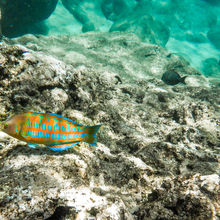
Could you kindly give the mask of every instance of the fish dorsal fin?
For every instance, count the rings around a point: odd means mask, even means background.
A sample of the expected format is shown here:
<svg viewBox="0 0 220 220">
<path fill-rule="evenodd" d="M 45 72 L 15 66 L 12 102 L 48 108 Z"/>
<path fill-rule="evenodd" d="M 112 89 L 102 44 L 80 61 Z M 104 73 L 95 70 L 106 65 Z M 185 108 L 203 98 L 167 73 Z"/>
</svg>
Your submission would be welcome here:
<svg viewBox="0 0 220 220">
<path fill-rule="evenodd" d="M 79 126 L 84 126 L 74 121 L 60 115 L 53 113 L 44 113 L 36 112 L 32 112 L 30 113 L 38 114 L 51 115 L 64 119 L 75 124 Z"/>
<path fill-rule="evenodd" d="M 84 126 L 74 121 L 62 116 L 58 115 L 54 113 L 44 113 L 46 114 L 55 116 L 66 120 L 75 124 L 79 125 L 80 126 Z"/>
<path fill-rule="evenodd" d="M 188 75 L 181 77 L 181 83 L 186 84 L 185 80 L 187 76 Z"/>
</svg>

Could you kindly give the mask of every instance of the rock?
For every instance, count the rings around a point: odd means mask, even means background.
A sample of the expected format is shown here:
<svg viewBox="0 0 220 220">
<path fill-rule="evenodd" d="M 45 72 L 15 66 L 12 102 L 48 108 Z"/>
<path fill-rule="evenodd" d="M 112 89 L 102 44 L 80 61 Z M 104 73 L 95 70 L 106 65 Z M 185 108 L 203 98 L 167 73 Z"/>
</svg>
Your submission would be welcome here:
<svg viewBox="0 0 220 220">
<path fill-rule="evenodd" d="M 64 7 L 68 10 L 70 14 L 72 14 L 75 19 L 82 24 L 82 31 L 83 33 L 96 30 L 95 29 L 95 27 L 91 20 L 89 18 L 86 12 L 81 6 L 80 1 L 76 1 L 62 0 L 62 3 Z"/>
<path fill-rule="evenodd" d="M 145 16 L 137 15 L 139 16 L 134 15 L 136 16 L 129 16 L 126 18 L 123 17 L 122 19 L 115 21 L 110 30 L 111 31 L 127 31 L 135 33 L 144 41 L 153 44 L 158 44 L 164 46 L 165 46 L 169 39 L 169 34 L 170 36 L 169 30 L 163 23 L 157 20 L 151 16 Z"/>
<path fill-rule="evenodd" d="M 168 219 L 187 219 L 191 218 L 210 219 L 215 218 L 214 212 L 216 203 L 211 203 L 208 197 L 209 193 L 204 190 L 199 190 L 203 186 L 205 181 L 201 182 L 204 179 L 208 180 L 211 176 L 205 176 L 196 175 L 184 180 L 184 177 L 175 178 L 163 181 L 161 185 L 161 189 L 154 192 L 154 197 L 152 193 L 148 195 L 151 199 L 145 202 L 145 204 L 141 207 L 135 213 L 138 219 L 146 219 L 144 218 L 155 219 L 161 218 Z M 210 195 L 216 201 L 218 200 L 220 187 L 219 188 L 220 180 L 219 176 L 215 175 L 214 181 L 210 180 L 210 187 L 213 187 L 211 192 L 215 194 Z"/>
<path fill-rule="evenodd" d="M 194 43 L 207 43 L 208 40 L 204 33 L 197 33 L 187 32 L 186 36 L 186 40 Z"/>
<path fill-rule="evenodd" d="M 2 34 L 8 37 L 14 37 L 27 33 L 45 33 L 47 28 L 43 26 L 42 21 L 49 17 L 54 10 L 58 1 L 59 0 L 17 0 L 12 2 L 8 0 L 6 0 L 2 5 L 1 9 L 2 13 L 2 18 L 1 22 L 2 30 Z"/>
<path fill-rule="evenodd" d="M 52 215 L 48 218 L 45 220 L 61 220 L 66 218 L 67 216 L 70 217 L 71 216 L 69 216 L 68 216 L 71 211 L 69 210 L 73 207 L 58 206 L 55 210 L 53 214 L 54 215 Z M 75 215 L 74 211 L 72 211 L 73 215 L 71 215 L 72 220 L 73 219 L 77 218 L 76 217 L 76 213 Z"/>
<path fill-rule="evenodd" d="M 155 14 L 163 14 L 167 15 L 171 13 L 175 6 L 176 2 L 174 2 L 171 0 L 162 1 L 164 0 L 154 0 L 152 1 L 151 2 L 151 6 Z M 147 5 L 146 2 L 145 5 Z"/>
<path fill-rule="evenodd" d="M 220 4 L 219 0 L 203 0 L 205 1 L 212 5 L 216 6 L 220 5 Z"/>
<path fill-rule="evenodd" d="M 51 90 L 49 95 L 46 91 L 45 94 L 45 96 L 49 97 L 47 98 L 52 100 L 51 101 L 53 104 L 53 109 L 55 110 L 52 110 L 56 112 L 62 110 L 66 109 L 65 108 L 65 105 L 68 99 L 68 95 L 67 94 L 63 89 L 59 88 L 55 88 Z"/>
<path fill-rule="evenodd" d="M 220 26 L 215 26 L 214 28 L 210 29 L 210 30 L 207 34 L 208 39 L 209 39 L 214 46 L 219 50 L 220 50 Z"/>
<path fill-rule="evenodd" d="M 217 59 L 213 58 L 209 58 L 203 61 L 203 71 L 204 75 L 208 77 L 210 76 L 214 76 L 219 77 L 220 75 L 220 65 Z"/>
<path fill-rule="evenodd" d="M 176 18 L 175 24 L 176 22 L 180 28 L 185 31 L 189 31 L 189 30 L 195 33 L 207 33 L 208 28 L 211 28 L 217 24 L 218 18 L 214 12 L 213 10 L 207 10 L 207 4 L 200 2 L 201 5 L 198 5 L 196 2 L 192 1 L 187 4 L 185 2 L 181 1 L 182 2 L 179 1 L 176 5 L 178 12 L 177 11 L 178 16 L 175 16 Z"/>
<path fill-rule="evenodd" d="M 61 152 L 54 152 L 42 146 L 36 149 L 27 148 L 27 144 L 0 133 L 0 167 L 0 219 L 36 219 L 66 218 L 71 219 L 86 219 L 94 217 L 98 219 L 188 219 L 218 219 L 220 206 L 219 199 L 219 136 L 219 119 L 220 87 L 210 86 L 201 74 L 178 56 L 171 54 L 161 47 L 141 42 L 139 38 L 133 34 L 116 32 L 118 33 L 89 33 L 78 36 L 50 37 L 41 36 L 35 37 L 30 35 L 11 40 L 6 39 L 1 43 L 0 52 L 1 75 L 0 94 L 0 117 L 2 121 L 14 113 L 30 110 L 41 112 L 51 112 L 60 114 L 84 125 L 102 124 L 97 140 L 98 148 L 89 147 L 86 143 L 79 144 L 79 148 Z M 160 80 L 162 72 L 174 68 L 180 73 L 197 79 L 197 83 L 184 86 L 178 85 L 171 88 Z"/>
<path fill-rule="evenodd" d="M 132 11 L 132 9 L 134 6 L 134 4 L 132 0 L 126 0 L 128 1 L 122 0 L 105 0 L 101 2 L 101 6 L 102 12 L 107 19 L 113 21 L 114 21 L 118 20 L 121 16 L 125 15 L 125 17 L 128 13 L 128 12 Z"/>
</svg>

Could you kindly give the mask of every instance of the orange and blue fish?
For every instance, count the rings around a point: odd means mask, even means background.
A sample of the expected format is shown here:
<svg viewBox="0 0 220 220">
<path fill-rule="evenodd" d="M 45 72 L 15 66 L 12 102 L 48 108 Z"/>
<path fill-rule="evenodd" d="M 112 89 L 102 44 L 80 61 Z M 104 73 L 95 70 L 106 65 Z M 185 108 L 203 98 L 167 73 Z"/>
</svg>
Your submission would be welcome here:
<svg viewBox="0 0 220 220">
<path fill-rule="evenodd" d="M 76 145 L 81 142 L 85 142 L 93 146 L 97 147 L 97 140 L 96 136 L 99 129 L 102 125 L 88 126 L 84 126 L 73 121 L 69 119 L 56 114 L 50 113 L 25 112 L 25 113 L 18 114 L 10 118 L 4 123 L 2 131 L 13 137 L 23 141 L 27 142 L 29 147 L 36 148 L 39 144 L 43 144 L 54 151 L 60 151 L 68 149 Z"/>
</svg>

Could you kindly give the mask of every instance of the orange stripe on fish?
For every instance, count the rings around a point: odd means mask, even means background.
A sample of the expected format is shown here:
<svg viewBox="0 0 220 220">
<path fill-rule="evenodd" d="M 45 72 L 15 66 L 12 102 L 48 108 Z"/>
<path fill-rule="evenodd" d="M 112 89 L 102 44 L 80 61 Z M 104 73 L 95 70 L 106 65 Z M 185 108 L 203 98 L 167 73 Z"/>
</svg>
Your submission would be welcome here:
<svg viewBox="0 0 220 220">
<path fill-rule="evenodd" d="M 50 113 L 25 112 L 21 114 L 16 115 L 6 121 L 3 127 L 3 131 L 11 136 L 28 143 L 29 147 L 35 148 L 38 144 L 42 144 L 46 145 L 51 149 L 55 151 L 60 151 L 65 150 L 72 147 L 82 141 L 96 147 L 97 145 L 96 135 L 101 125 L 89 126 L 84 126 L 62 116 L 56 114 Z"/>
</svg>

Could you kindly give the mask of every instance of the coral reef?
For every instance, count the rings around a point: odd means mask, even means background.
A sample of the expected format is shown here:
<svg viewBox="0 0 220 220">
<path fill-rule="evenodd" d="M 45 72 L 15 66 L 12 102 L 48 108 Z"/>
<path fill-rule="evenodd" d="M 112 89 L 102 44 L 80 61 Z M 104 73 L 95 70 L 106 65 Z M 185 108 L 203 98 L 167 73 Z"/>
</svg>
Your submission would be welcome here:
<svg viewBox="0 0 220 220">
<path fill-rule="evenodd" d="M 28 148 L 26 143 L 16 140 L 0 132 L 0 219 L 50 219 L 59 218 L 85 220 L 89 217 L 95 217 L 99 220 L 136 219 L 216 219 L 220 217 L 220 189 L 219 164 L 220 131 L 219 127 L 220 107 L 220 87 L 211 83 L 183 59 L 170 53 L 159 46 L 143 43 L 133 34 L 113 32 L 115 33 L 89 33 L 78 36 L 47 37 L 27 35 L 13 40 L 5 39 L 0 45 L 0 116 L 2 121 L 11 114 L 27 110 L 58 113 L 85 125 L 102 124 L 98 137 L 98 148 L 93 148 L 82 142 L 79 148 L 61 152 L 54 152 L 44 147 L 37 149 Z M 181 75 L 188 75 L 185 85 L 167 86 L 161 79 L 162 74 L 168 69 L 174 69 Z"/>
</svg>

